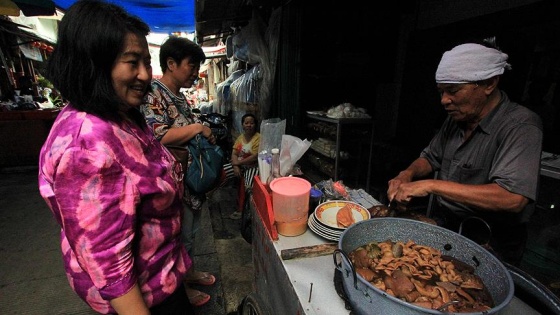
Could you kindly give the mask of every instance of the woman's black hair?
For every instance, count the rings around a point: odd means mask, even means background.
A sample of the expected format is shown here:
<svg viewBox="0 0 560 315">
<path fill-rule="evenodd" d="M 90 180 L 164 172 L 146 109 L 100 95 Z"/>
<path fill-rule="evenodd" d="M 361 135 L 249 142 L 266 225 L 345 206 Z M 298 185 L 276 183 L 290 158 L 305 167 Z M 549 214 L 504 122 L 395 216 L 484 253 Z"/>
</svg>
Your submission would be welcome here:
<svg viewBox="0 0 560 315">
<path fill-rule="evenodd" d="M 252 117 L 254 121 L 256 126 L 258 126 L 258 121 L 255 115 L 251 113 L 247 113 L 243 115 L 241 119 L 241 124 L 243 124 L 245 119 L 245 118 L 250 117 Z"/>
<path fill-rule="evenodd" d="M 66 12 L 59 25 L 57 44 L 48 61 L 47 68 L 45 75 L 69 102 L 76 109 L 103 117 L 108 118 L 118 119 L 118 112 L 122 105 L 122 101 L 117 95 L 113 87 L 111 72 L 115 61 L 124 48 L 126 37 L 130 32 L 144 38 L 150 31 L 149 26 L 137 17 L 129 14 L 119 6 L 99 0 L 78 0 Z"/>
<path fill-rule="evenodd" d="M 206 57 L 202 48 L 197 44 L 187 38 L 175 36 L 171 36 L 160 46 L 159 59 L 162 73 L 165 73 L 168 68 L 167 63 L 168 58 L 172 58 L 179 65 L 183 59 L 189 57 L 189 62 L 198 65 L 205 61 Z"/>
</svg>

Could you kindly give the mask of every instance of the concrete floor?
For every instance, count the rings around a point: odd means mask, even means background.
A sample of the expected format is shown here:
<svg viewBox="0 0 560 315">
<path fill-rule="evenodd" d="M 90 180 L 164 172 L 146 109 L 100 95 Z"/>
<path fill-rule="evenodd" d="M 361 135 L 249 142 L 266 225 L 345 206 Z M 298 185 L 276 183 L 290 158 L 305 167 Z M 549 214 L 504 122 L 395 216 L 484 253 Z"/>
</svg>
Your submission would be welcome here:
<svg viewBox="0 0 560 315">
<path fill-rule="evenodd" d="M 48 315 L 53 314 L 96 314 L 71 290 L 64 273 L 60 255 L 59 228 L 38 192 L 36 168 L 0 169 L 0 314 Z M 202 215 L 202 226 L 196 240 L 194 252 L 195 265 L 198 270 L 209 271 L 216 275 L 217 281 L 213 286 L 199 286 L 195 288 L 210 294 L 212 298 L 206 305 L 196 308 L 197 314 L 236 314 L 238 306 L 243 298 L 252 291 L 253 274 L 251 245 L 242 238 L 239 232 L 240 220 L 233 221 L 227 217 L 234 211 L 237 197 L 235 183 L 230 183 L 214 193 L 205 204 Z"/>
</svg>

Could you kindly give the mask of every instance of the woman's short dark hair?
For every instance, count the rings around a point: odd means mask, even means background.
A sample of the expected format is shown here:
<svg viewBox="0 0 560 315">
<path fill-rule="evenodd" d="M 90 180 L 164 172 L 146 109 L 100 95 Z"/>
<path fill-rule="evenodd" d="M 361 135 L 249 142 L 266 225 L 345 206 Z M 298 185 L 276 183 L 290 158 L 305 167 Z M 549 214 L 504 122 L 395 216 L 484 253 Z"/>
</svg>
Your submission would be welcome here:
<svg viewBox="0 0 560 315">
<path fill-rule="evenodd" d="M 241 124 L 243 124 L 245 119 L 248 117 L 252 117 L 256 126 L 258 126 L 258 121 L 255 115 L 251 113 L 247 113 L 243 115 L 241 119 Z"/>
<path fill-rule="evenodd" d="M 145 38 L 150 31 L 149 26 L 140 19 L 127 13 L 124 9 L 116 5 L 99 0 L 81 0 L 76 2 L 67 10 L 59 25 L 57 44 L 48 62 L 45 75 L 69 102 L 76 109 L 104 117 L 115 117 L 122 103 L 113 87 L 111 72 L 115 61 L 124 48 L 127 34 L 132 33 Z"/>
<path fill-rule="evenodd" d="M 171 36 L 165 40 L 165 42 L 161 45 L 159 55 L 159 60 L 162 72 L 165 73 L 168 68 L 167 65 L 167 58 L 172 58 L 179 65 L 184 58 L 190 57 L 189 62 L 196 64 L 199 64 L 205 61 L 206 57 L 203 50 L 199 45 L 188 39 L 183 37 Z"/>
</svg>

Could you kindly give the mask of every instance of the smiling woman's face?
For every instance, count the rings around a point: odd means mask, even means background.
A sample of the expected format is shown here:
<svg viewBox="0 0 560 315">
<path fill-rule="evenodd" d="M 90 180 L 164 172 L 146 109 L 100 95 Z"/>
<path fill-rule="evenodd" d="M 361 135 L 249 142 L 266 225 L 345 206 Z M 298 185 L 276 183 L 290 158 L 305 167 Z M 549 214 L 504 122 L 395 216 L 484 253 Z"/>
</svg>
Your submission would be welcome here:
<svg viewBox="0 0 560 315">
<path fill-rule="evenodd" d="M 126 104 L 131 107 L 136 107 L 140 106 L 147 91 L 152 77 L 151 59 L 146 38 L 129 32 L 126 37 L 124 46 L 122 52 L 117 58 L 111 72 L 113 87 L 118 97 Z"/>
</svg>

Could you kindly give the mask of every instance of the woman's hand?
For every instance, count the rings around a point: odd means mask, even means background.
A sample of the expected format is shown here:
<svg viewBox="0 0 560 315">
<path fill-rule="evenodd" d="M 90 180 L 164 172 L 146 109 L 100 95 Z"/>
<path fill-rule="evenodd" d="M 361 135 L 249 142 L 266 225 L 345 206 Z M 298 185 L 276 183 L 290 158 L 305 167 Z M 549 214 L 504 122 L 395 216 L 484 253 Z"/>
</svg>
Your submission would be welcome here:
<svg viewBox="0 0 560 315">
<path fill-rule="evenodd" d="M 214 134 L 212 132 L 211 128 L 207 127 L 209 126 L 202 125 L 202 133 L 201 131 L 202 136 L 206 138 L 211 144 L 216 144 L 217 139 L 216 138 Z"/>
<path fill-rule="evenodd" d="M 144 301 L 138 284 L 135 284 L 133 288 L 130 291 L 123 295 L 114 299 L 110 300 L 110 302 L 113 307 L 118 313 L 123 315 L 130 314 L 138 315 L 143 314 L 149 315 L 150 312 Z"/>
<path fill-rule="evenodd" d="M 233 165 L 233 169 L 235 176 L 240 177 L 241 177 L 242 173 L 241 175 L 241 168 L 239 166 L 235 165 L 234 167 Z"/>
<path fill-rule="evenodd" d="M 207 138 L 208 142 L 215 145 L 217 141 L 216 137 L 214 137 L 216 136 L 212 134 L 208 137 Z"/>
</svg>

